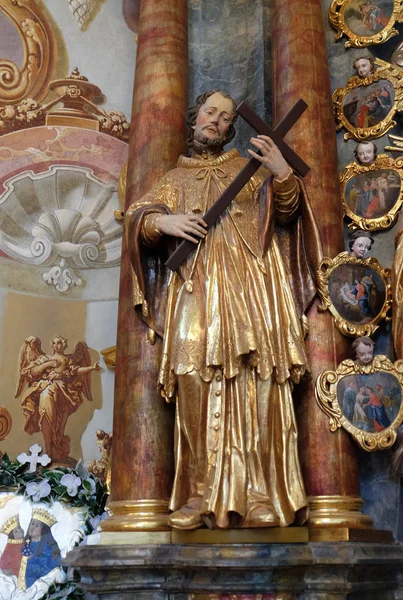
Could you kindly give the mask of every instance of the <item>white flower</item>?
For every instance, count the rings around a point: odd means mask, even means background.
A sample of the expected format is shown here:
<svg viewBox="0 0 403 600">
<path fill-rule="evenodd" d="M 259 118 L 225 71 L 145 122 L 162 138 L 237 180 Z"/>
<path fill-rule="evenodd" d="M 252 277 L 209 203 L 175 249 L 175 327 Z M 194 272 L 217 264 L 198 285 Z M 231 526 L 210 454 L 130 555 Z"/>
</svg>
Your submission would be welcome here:
<svg viewBox="0 0 403 600">
<path fill-rule="evenodd" d="M 43 498 L 49 495 L 51 491 L 51 487 L 46 479 L 44 479 L 39 482 L 29 482 L 26 486 L 26 492 L 28 496 L 31 496 L 34 502 L 39 502 L 41 498 Z"/>
<path fill-rule="evenodd" d="M 78 492 L 78 488 L 81 484 L 81 479 L 78 477 L 72 474 L 66 474 L 61 478 L 60 483 L 61 485 L 66 487 L 67 493 L 72 497 L 76 496 Z"/>
</svg>

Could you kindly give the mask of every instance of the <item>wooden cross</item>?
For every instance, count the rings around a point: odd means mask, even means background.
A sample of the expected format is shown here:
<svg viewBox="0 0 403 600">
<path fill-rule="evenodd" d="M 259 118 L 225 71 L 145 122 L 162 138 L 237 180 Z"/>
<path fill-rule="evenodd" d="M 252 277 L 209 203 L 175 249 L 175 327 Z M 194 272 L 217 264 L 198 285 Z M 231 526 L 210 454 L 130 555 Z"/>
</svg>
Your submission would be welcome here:
<svg viewBox="0 0 403 600">
<path fill-rule="evenodd" d="M 51 458 L 47 454 L 39 455 L 42 450 L 41 446 L 37 444 L 32 445 L 29 449 L 31 456 L 24 452 L 17 456 L 17 460 L 22 464 L 29 463 L 30 465 L 29 473 L 36 473 L 37 465 L 40 464 L 44 466 L 48 465 L 51 461 Z"/>
<path fill-rule="evenodd" d="M 276 127 L 274 130 L 267 124 L 243 101 L 238 107 L 236 112 L 245 120 L 260 134 L 266 135 L 273 140 L 291 167 L 303 177 L 309 172 L 310 168 L 286 143 L 283 138 L 307 108 L 307 104 L 301 98 Z M 252 157 L 245 166 L 206 213 L 203 218 L 207 225 L 207 229 L 210 229 L 226 209 L 230 203 L 242 189 L 261 165 L 260 161 Z M 176 271 L 186 258 L 195 248 L 195 244 L 188 240 L 183 240 L 165 263 L 172 271 Z"/>
</svg>

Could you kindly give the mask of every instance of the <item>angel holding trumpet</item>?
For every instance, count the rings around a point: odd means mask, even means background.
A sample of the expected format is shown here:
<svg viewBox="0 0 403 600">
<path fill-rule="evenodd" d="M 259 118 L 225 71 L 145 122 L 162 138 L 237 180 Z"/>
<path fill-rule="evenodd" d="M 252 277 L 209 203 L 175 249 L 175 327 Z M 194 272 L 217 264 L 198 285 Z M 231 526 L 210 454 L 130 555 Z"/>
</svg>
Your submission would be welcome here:
<svg viewBox="0 0 403 600">
<path fill-rule="evenodd" d="M 85 398 L 92 402 L 91 387 L 91 371 L 104 372 L 99 362 L 91 363 L 88 347 L 85 342 L 77 342 L 72 354 L 66 354 L 67 340 L 61 336 L 57 336 L 52 339 L 52 353 L 46 354 L 42 351 L 40 338 L 31 335 L 25 341 L 21 349 L 19 357 L 19 371 L 17 388 L 15 398 L 21 397 L 21 406 L 25 419 L 24 430 L 31 435 L 37 432 L 41 431 L 44 438 L 46 451 L 54 463 L 70 466 L 77 462 L 69 457 L 70 447 L 70 438 L 64 433 L 69 416 L 78 410 Z"/>
</svg>

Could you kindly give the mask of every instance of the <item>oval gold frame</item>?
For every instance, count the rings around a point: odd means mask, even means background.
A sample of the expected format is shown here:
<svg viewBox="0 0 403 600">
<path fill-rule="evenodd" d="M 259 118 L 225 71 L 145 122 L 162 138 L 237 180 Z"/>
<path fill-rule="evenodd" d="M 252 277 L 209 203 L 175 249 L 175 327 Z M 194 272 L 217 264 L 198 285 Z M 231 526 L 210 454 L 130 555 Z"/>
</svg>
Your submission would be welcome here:
<svg viewBox="0 0 403 600">
<path fill-rule="evenodd" d="M 315 395 L 318 406 L 329 418 L 329 428 L 333 432 L 342 427 L 349 432 L 362 449 L 369 452 L 391 448 L 397 437 L 397 430 L 403 421 L 403 360 L 399 360 L 393 363 L 384 355 L 376 355 L 371 363 L 367 365 L 361 365 L 349 359 L 344 361 L 338 365 L 335 371 L 325 371 L 317 377 L 315 388 Z M 339 404 L 337 394 L 337 386 L 341 380 L 350 375 L 367 375 L 380 372 L 394 375 L 400 384 L 402 399 L 398 414 L 389 427 L 377 433 L 366 432 L 354 426 L 344 415 Z"/>
<path fill-rule="evenodd" d="M 0 10 L 14 25 L 20 36 L 24 51 L 23 65 L 20 70 L 11 60 L 0 59 L 0 104 L 15 104 L 28 97 L 41 101 L 48 93 L 48 84 L 52 78 L 58 60 L 57 51 L 57 44 L 52 29 L 44 13 L 38 4 L 32 0 L 7 0 L 0 4 Z"/>
<path fill-rule="evenodd" d="M 396 67 L 377 58 L 374 63 L 381 66 L 376 70 L 374 74 L 364 78 L 357 76 L 350 78 L 345 88 L 337 88 L 332 95 L 336 121 L 336 131 L 344 127 L 347 131 L 344 135 L 344 140 L 353 139 L 359 142 L 365 141 L 380 137 L 396 125 L 396 121 L 393 120 L 395 113 L 403 109 L 403 88 L 402 71 Z M 395 96 L 393 105 L 387 116 L 381 121 L 372 127 L 364 128 L 358 128 L 353 126 L 344 115 L 343 108 L 343 104 L 346 97 L 352 90 L 375 83 L 382 79 L 387 79 L 392 85 L 395 92 Z"/>
<path fill-rule="evenodd" d="M 347 164 L 344 170 L 340 175 L 342 205 L 345 216 L 351 219 L 352 223 L 348 224 L 350 229 L 361 229 L 369 231 L 374 231 L 388 229 L 394 224 L 398 216 L 398 214 L 403 202 L 403 157 L 394 159 L 385 154 L 380 154 L 370 165 L 363 165 L 354 161 Z M 399 196 L 397 200 L 390 210 L 381 217 L 373 218 L 368 218 L 355 214 L 348 206 L 345 199 L 345 192 L 347 185 L 350 180 L 358 175 L 365 173 L 369 173 L 380 170 L 392 170 L 398 172 L 401 182 Z"/>
<path fill-rule="evenodd" d="M 394 0 L 394 8 L 391 16 L 386 26 L 381 31 L 370 36 L 360 36 L 352 32 L 345 22 L 344 15 L 346 9 L 351 0 L 333 0 L 329 10 L 329 20 L 332 26 L 337 32 L 335 40 L 339 40 L 344 34 L 348 39 L 345 43 L 345 48 L 353 47 L 360 48 L 375 44 L 382 44 L 394 36 L 398 35 L 398 30 L 394 28 L 395 21 L 402 22 L 403 18 L 403 0 Z"/>
<path fill-rule="evenodd" d="M 318 306 L 318 310 L 322 311 L 329 310 L 334 318 L 334 322 L 335 326 L 343 335 L 351 337 L 370 336 L 377 330 L 379 322 L 384 319 L 390 320 L 388 313 L 392 304 L 392 296 L 390 278 L 391 274 L 391 270 L 382 267 L 376 258 L 372 257 L 364 259 L 359 259 L 351 255 L 347 252 L 342 252 L 333 259 L 324 256 L 321 262 L 317 274 L 318 294 L 322 304 Z M 361 265 L 374 270 L 382 279 L 385 285 L 385 298 L 384 303 L 380 311 L 369 323 L 363 324 L 354 324 L 348 321 L 341 316 L 333 304 L 328 287 L 329 280 L 332 272 L 342 264 Z"/>
</svg>

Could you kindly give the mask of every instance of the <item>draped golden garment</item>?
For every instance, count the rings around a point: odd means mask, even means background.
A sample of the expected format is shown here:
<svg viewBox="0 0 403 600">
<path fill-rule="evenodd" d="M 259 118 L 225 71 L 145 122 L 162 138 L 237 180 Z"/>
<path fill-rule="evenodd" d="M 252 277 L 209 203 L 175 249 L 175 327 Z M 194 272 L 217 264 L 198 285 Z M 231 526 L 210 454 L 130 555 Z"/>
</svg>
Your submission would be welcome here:
<svg viewBox="0 0 403 600">
<path fill-rule="evenodd" d="M 238 196 L 182 267 L 170 278 L 163 336 L 163 353 L 159 381 L 162 394 L 167 398 L 176 398 L 175 478 L 170 504 L 171 510 L 176 510 L 191 500 L 200 499 L 202 514 L 213 514 L 217 527 L 229 527 L 233 513 L 243 518 L 255 503 L 263 504 L 276 513 L 282 527 L 292 523 L 296 512 L 307 505 L 297 452 L 297 435 L 292 396 L 292 381 L 298 381 L 306 366 L 303 333 L 275 232 L 264 256 L 258 242 L 259 210 L 259 193 L 266 174 L 260 169 Z M 155 231 L 153 205 L 166 206 L 174 213 L 204 214 L 246 162 L 234 149 L 216 158 L 180 158 L 176 169 L 136 205 L 151 208 L 142 225 L 143 243 L 156 246 L 161 240 Z M 292 173 L 284 182 L 274 182 L 276 216 L 282 224 L 293 218 L 298 207 L 299 187 Z"/>
</svg>

